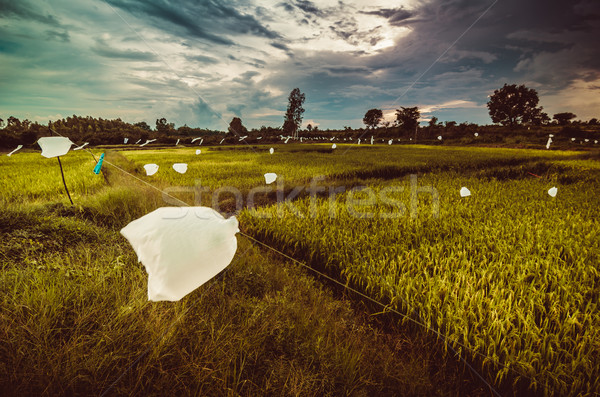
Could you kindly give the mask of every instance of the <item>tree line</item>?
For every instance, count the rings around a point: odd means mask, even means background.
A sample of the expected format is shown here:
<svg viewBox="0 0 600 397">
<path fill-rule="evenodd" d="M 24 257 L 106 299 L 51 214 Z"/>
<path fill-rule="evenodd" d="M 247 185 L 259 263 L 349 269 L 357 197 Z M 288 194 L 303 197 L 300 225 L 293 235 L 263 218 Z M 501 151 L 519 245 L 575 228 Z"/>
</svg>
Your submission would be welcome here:
<svg viewBox="0 0 600 397">
<path fill-rule="evenodd" d="M 520 126 L 539 126 L 552 124 L 564 126 L 570 124 L 573 119 L 577 117 L 573 112 L 563 112 L 554 114 L 551 120 L 547 113 L 543 112 L 543 107 L 538 107 L 539 99 L 536 90 L 530 89 L 523 85 L 505 84 L 502 88 L 495 90 L 487 104 L 491 119 L 495 123 L 514 128 Z M 417 128 L 420 115 L 418 107 L 402 107 L 396 110 L 394 124 L 406 130 L 413 130 Z M 381 109 L 369 109 L 365 115 L 362 122 L 368 127 L 372 129 L 386 124 L 383 120 L 383 113 Z M 435 116 L 429 120 L 429 127 L 435 126 L 438 120 Z M 592 125 L 599 125 L 598 119 L 593 118 L 586 123 Z"/>
<path fill-rule="evenodd" d="M 363 134 L 365 130 L 349 128 L 320 130 L 317 126 L 307 125 L 305 130 L 301 130 L 304 110 L 305 94 L 295 87 L 288 96 L 288 104 L 281 127 L 262 127 L 249 130 L 244 126 L 240 117 L 233 117 L 226 131 L 190 127 L 186 125 L 177 128 L 164 117 L 156 119 L 154 130 L 144 121 L 133 123 L 124 122 L 120 118 L 110 119 L 76 116 L 50 121 L 45 125 L 27 120 L 20 120 L 12 116 L 4 120 L 0 117 L 0 147 L 10 148 L 19 144 L 33 145 L 39 137 L 57 134 L 70 137 L 73 141 L 88 142 L 92 145 L 113 144 L 123 144 L 126 137 L 130 143 L 156 138 L 159 143 L 168 144 L 190 137 L 203 137 L 208 145 L 220 142 L 228 144 L 238 142 L 243 136 L 251 140 L 261 138 L 263 143 L 277 141 L 283 135 L 298 139 L 300 131 L 307 137 L 332 136 L 351 138 Z M 538 105 L 539 99 L 537 92 L 522 85 L 505 84 L 502 88 L 495 90 L 487 105 L 492 122 L 512 130 L 522 126 L 537 127 L 552 125 L 567 127 L 567 132 L 580 136 L 582 126 L 599 126 L 598 120 L 594 118 L 585 123 L 580 121 L 572 122 L 577 116 L 571 112 L 554 113 L 552 120 Z M 442 132 L 451 137 L 475 133 L 482 129 L 498 131 L 491 126 L 482 126 L 472 123 L 457 123 L 453 121 L 438 123 L 437 117 L 432 117 L 424 128 L 419 125 L 420 112 L 418 107 L 401 107 L 395 111 L 395 121 L 385 121 L 381 109 L 368 109 L 363 118 L 363 122 L 371 135 L 378 137 L 399 137 L 429 139 Z"/>
</svg>

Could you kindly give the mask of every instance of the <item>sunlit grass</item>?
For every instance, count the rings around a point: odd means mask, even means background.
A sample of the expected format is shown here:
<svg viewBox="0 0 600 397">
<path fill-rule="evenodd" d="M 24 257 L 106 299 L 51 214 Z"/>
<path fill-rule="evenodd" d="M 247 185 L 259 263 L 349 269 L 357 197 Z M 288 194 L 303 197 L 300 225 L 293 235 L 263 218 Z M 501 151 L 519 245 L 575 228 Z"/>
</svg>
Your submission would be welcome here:
<svg viewBox="0 0 600 397">
<path fill-rule="evenodd" d="M 464 371 L 449 380 L 441 373 L 439 349 L 429 345 L 394 350 L 387 341 L 403 335 L 385 336 L 356 319 L 361 313 L 333 297 L 296 268 L 249 245 L 243 237 L 231 270 L 207 294 L 204 286 L 177 303 L 149 303 L 146 298 L 146 273 L 128 244 L 118 233 L 121 226 L 165 204 L 159 192 L 108 165 L 108 161 L 161 189 L 180 186 L 235 187 L 245 193 L 254 186 L 264 186 L 264 172 L 277 172 L 288 190 L 296 184 L 305 187 L 314 176 L 325 175 L 321 186 L 371 187 L 376 195 L 390 185 L 405 188 L 395 196 L 405 209 L 397 218 L 382 219 L 378 216 L 402 208 L 380 203 L 354 208 L 360 212 L 374 212 L 376 218 L 356 218 L 348 213 L 345 193 L 339 194 L 333 206 L 336 218 L 330 216 L 327 199 L 317 200 L 317 217 L 298 218 L 287 208 L 267 207 L 238 213 L 242 229 L 356 286 L 407 313 L 416 309 L 427 324 L 480 352 L 511 365 L 525 378 L 475 358 L 489 380 L 507 379 L 502 390 L 518 392 L 530 388 L 532 378 L 538 389 L 562 394 L 598 391 L 598 272 L 598 162 L 593 156 L 572 152 L 430 146 L 346 145 L 275 145 L 275 155 L 268 154 L 269 146 L 200 148 L 203 154 L 195 155 L 196 147 L 108 152 L 102 175 L 94 175 L 94 158 L 86 151 L 72 152 L 61 158 L 75 206 L 68 205 L 56 159 L 46 159 L 33 152 L 0 157 L 2 209 L 0 213 L 0 335 L 0 389 L 15 395 L 101 394 L 175 321 L 175 327 L 114 387 L 113 394 L 296 395 L 456 394 L 462 391 Z M 440 194 L 439 217 L 433 216 L 430 196 L 419 192 L 418 213 L 411 217 L 410 173 L 418 174 L 418 186 L 434 186 Z M 305 194 L 292 204 L 309 215 L 310 200 Z M 156 162 L 161 168 L 155 176 L 146 176 L 142 165 Z M 187 174 L 178 174 L 170 167 L 179 161 L 190 164 Z M 473 196 L 459 198 L 460 186 L 468 186 Z M 554 185 L 560 190 L 554 199 L 546 191 Z M 273 214 L 272 219 L 262 219 L 255 214 Z M 364 190 L 354 198 L 366 198 Z"/>
<path fill-rule="evenodd" d="M 64 188 L 57 158 L 44 158 L 38 153 L 18 152 L 12 156 L 0 156 L 0 172 L 2 176 L 0 180 L 0 205 L 15 204 L 32 201 L 40 201 L 62 197 L 68 201 Z M 93 193 L 106 184 L 103 177 L 92 172 L 96 163 L 91 155 L 86 151 L 70 151 L 67 155 L 60 157 L 68 189 L 74 199 Z"/>
<path fill-rule="evenodd" d="M 594 160 L 569 160 L 567 171 L 550 173 L 544 178 L 526 175 L 520 165 L 487 172 L 487 177 L 478 177 L 479 171 L 457 171 L 419 175 L 418 186 L 433 186 L 439 193 L 439 215 L 433 214 L 431 194 L 419 193 L 418 211 L 411 217 L 411 194 L 409 178 L 369 183 L 375 195 L 384 187 L 393 185 L 405 188 L 397 197 L 398 208 L 374 203 L 348 207 L 348 194 L 340 194 L 334 203 L 320 198 L 312 217 L 309 198 L 293 203 L 304 217 L 299 217 L 287 206 L 276 206 L 243 212 L 240 218 L 247 231 L 285 249 L 288 253 L 339 273 L 343 278 L 407 313 L 417 312 L 427 324 L 450 338 L 513 368 L 516 373 L 485 360 L 485 367 L 498 381 L 507 378 L 530 385 L 545 393 L 569 394 L 590 393 L 600 390 L 600 365 L 594 357 L 599 356 L 600 322 L 597 299 L 600 252 L 600 223 L 595 213 L 600 206 L 598 172 L 592 178 L 583 171 L 597 169 Z M 471 197 L 461 198 L 458 193 L 461 186 L 466 186 L 473 192 Z M 546 192 L 552 185 L 559 188 L 557 197 L 551 198 Z M 368 199 L 364 189 L 355 199 Z M 570 180 L 569 184 L 560 184 L 561 179 Z M 554 157 L 545 166 L 551 169 Z M 397 216 L 382 218 L 383 213 Z"/>
</svg>

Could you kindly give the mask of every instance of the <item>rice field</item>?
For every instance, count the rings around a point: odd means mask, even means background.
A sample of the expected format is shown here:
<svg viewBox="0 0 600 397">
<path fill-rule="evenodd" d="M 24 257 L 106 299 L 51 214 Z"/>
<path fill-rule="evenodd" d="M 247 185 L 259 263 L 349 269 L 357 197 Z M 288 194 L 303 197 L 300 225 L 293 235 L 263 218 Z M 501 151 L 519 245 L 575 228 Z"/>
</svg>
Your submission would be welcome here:
<svg viewBox="0 0 600 397">
<path fill-rule="evenodd" d="M 226 187 L 239 190 L 243 205 L 227 207 L 239 217 L 241 230 L 327 273 L 435 330 L 503 392 L 521 395 L 592 395 L 600 392 L 600 317 L 598 313 L 600 232 L 597 210 L 600 206 L 600 158 L 597 153 L 558 151 L 418 146 L 370 146 L 313 144 L 309 145 L 276 145 L 274 154 L 269 154 L 269 146 L 201 147 L 202 153 L 195 155 L 197 147 L 110 151 L 106 159 L 135 176 L 193 205 L 199 184 L 209 193 L 197 204 L 210 205 L 209 194 Z M 10 322 L 10 313 L 20 313 L 18 297 L 30 299 L 28 307 L 41 307 L 35 290 L 39 285 L 27 279 L 17 263 L 28 263 L 38 281 L 56 283 L 45 269 L 80 280 L 96 260 L 104 264 L 95 270 L 107 280 L 123 270 L 122 263 L 135 264 L 135 259 L 114 233 L 127 222 L 161 205 L 176 203 L 151 193 L 151 188 L 105 163 L 103 176 L 91 173 L 95 163 L 88 151 L 72 152 L 61 158 L 67 183 L 76 206 L 69 208 L 57 162 L 29 152 L 0 159 L 2 204 L 6 209 L 2 228 L 11 238 L 3 255 L 3 291 L 9 294 L 11 281 L 17 280 L 30 293 L 10 292 L 15 299 L 3 301 L 5 319 Z M 41 247 L 34 240 L 40 229 L 23 241 L 17 232 L 20 225 L 12 214 L 24 211 L 38 221 L 50 222 L 56 240 L 64 229 L 63 243 L 75 242 L 66 257 L 55 248 L 51 263 L 40 263 L 38 256 L 54 244 L 44 240 Z M 143 294 L 120 282 L 122 308 L 145 308 L 159 323 L 166 313 L 144 307 Z M 247 197 L 254 187 L 266 188 L 263 173 L 276 172 L 279 181 L 269 186 L 272 197 L 249 209 Z M 50 202 L 61 214 L 84 218 L 84 224 L 45 216 Z M 97 245 L 100 240 L 110 241 L 110 247 L 100 255 L 86 244 Z M 154 176 L 145 176 L 144 164 L 157 163 L 160 169 Z M 132 276 L 137 286 L 143 287 L 143 273 L 138 264 Z M 172 163 L 188 163 L 188 171 L 182 175 L 173 170 Z M 471 191 L 470 197 L 460 197 L 459 190 L 463 185 Z M 66 281 L 71 295 L 78 295 L 76 285 Z M 98 313 L 114 305 L 103 300 Z M 555 198 L 546 193 L 551 187 L 559 188 Z M 289 200 L 277 203 L 276 191 Z M 119 290 L 111 289 L 111 296 L 121 296 Z M 108 286 L 94 283 L 94 291 Z M 51 336 L 37 335 L 51 343 Z M 100 363 L 105 375 L 110 369 Z M 57 322 L 61 315 L 51 312 Z"/>
<path fill-rule="evenodd" d="M 329 198 L 305 198 L 294 203 L 243 212 L 240 218 L 247 232 L 284 249 L 289 254 L 339 274 L 342 279 L 442 333 L 455 348 L 480 363 L 489 377 L 497 382 L 508 381 L 545 394 L 570 395 L 593 394 L 600 390 L 600 317 L 598 313 L 600 230 L 597 211 L 600 206 L 598 160 L 572 160 L 546 158 L 514 166 L 491 167 L 478 170 L 467 165 L 461 170 L 423 172 L 417 176 L 379 181 L 369 181 L 365 185 Z M 469 197 L 459 197 L 460 186 L 466 186 L 473 194 Z M 551 197 L 547 192 L 553 186 L 559 187 L 557 197 Z"/>
<path fill-rule="evenodd" d="M 0 156 L 0 171 L 2 175 L 0 182 L 0 204 L 5 205 L 13 203 L 37 201 L 39 202 L 65 195 L 59 165 L 56 158 L 44 158 L 37 152 L 20 152 L 10 157 L 4 155 Z M 73 197 L 78 197 L 94 193 L 105 184 L 103 177 L 90 172 L 96 163 L 93 158 L 87 151 L 72 151 L 66 156 L 61 157 L 61 162 L 69 190 Z"/>
</svg>

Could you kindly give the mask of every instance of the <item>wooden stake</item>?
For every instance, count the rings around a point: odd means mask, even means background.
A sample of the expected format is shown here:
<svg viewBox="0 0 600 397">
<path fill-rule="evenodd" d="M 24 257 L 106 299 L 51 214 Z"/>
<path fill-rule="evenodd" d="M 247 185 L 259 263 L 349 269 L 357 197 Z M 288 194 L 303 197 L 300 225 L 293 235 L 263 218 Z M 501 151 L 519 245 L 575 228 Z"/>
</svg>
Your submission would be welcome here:
<svg viewBox="0 0 600 397">
<path fill-rule="evenodd" d="M 66 184 L 64 175 L 61 162 L 60 160 L 60 156 L 57 156 L 58 161 L 61 172 L 62 179 L 64 186 L 66 192 L 71 203 L 71 205 L 75 205 L 74 204 L 72 200 Z"/>
</svg>

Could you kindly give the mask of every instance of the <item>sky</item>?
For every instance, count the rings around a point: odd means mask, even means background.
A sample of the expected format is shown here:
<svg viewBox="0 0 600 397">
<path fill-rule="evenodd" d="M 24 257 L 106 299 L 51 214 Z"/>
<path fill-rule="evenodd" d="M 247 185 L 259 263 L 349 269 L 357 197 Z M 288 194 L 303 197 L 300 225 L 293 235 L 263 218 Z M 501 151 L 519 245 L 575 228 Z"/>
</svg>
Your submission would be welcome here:
<svg viewBox="0 0 600 397">
<path fill-rule="evenodd" d="M 424 123 L 435 115 L 439 120 L 491 124 L 486 105 L 490 95 L 504 84 L 523 84 L 538 91 L 541 105 L 548 114 L 570 111 L 583 121 L 600 115 L 600 0 L 437 0 L 293 1 L 242 0 L 213 1 L 195 0 L 50 0 L 0 0 L 0 118 L 16 117 L 42 123 L 73 115 L 100 117 L 131 122 L 145 121 L 152 127 L 161 116 L 178 125 L 225 130 L 233 117 L 240 117 L 245 127 L 282 126 L 289 93 L 297 86 L 306 96 L 303 126 L 310 124 L 322 128 L 363 127 L 362 116 L 371 108 L 382 109 L 387 120 L 393 121 L 396 108 L 418 106 Z"/>
</svg>

